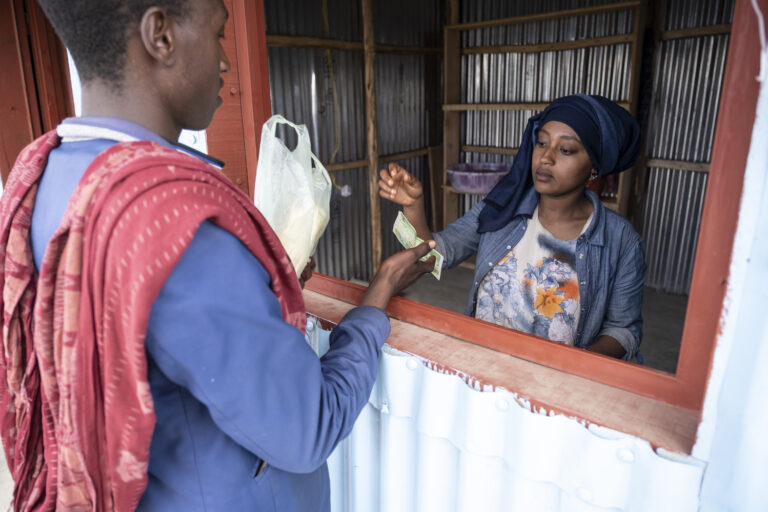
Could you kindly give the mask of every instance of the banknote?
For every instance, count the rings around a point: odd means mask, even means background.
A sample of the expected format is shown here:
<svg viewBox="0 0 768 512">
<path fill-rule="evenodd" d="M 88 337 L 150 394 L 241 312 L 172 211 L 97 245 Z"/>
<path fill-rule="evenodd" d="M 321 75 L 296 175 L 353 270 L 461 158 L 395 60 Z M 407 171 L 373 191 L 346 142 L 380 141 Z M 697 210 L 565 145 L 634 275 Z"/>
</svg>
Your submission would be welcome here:
<svg viewBox="0 0 768 512">
<path fill-rule="evenodd" d="M 400 243 L 408 250 L 424 242 L 416 235 L 416 230 L 401 211 L 398 214 L 393 227 L 393 232 Z M 433 255 L 435 258 L 435 266 L 431 273 L 436 279 L 440 280 L 443 261 L 444 258 L 442 254 L 433 249 L 420 260 L 424 261 Z"/>
</svg>

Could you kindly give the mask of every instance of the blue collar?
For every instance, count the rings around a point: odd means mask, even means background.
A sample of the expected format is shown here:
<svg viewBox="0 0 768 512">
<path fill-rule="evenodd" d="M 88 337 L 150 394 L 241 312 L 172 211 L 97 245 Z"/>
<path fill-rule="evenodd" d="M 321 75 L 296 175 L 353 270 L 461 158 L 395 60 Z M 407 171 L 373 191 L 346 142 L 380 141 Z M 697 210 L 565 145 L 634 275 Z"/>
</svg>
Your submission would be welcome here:
<svg viewBox="0 0 768 512">
<path fill-rule="evenodd" d="M 148 140 L 156 143 L 168 148 L 183 152 L 203 160 L 220 169 L 224 167 L 224 162 L 180 143 L 169 141 L 150 130 L 136 123 L 120 118 L 108 116 L 83 116 L 79 117 L 67 118 L 62 121 L 62 125 L 91 127 L 118 133 L 128 136 L 128 138 L 138 140 Z M 103 138 L 99 135 L 96 135 L 92 138 Z M 106 138 L 112 138 L 107 135 Z M 107 133 L 102 131 L 101 134 Z M 121 138 L 118 140 L 125 140 Z"/>
<path fill-rule="evenodd" d="M 522 215 L 531 218 L 539 201 L 539 195 L 532 186 L 521 199 L 513 216 L 518 216 Z"/>
</svg>

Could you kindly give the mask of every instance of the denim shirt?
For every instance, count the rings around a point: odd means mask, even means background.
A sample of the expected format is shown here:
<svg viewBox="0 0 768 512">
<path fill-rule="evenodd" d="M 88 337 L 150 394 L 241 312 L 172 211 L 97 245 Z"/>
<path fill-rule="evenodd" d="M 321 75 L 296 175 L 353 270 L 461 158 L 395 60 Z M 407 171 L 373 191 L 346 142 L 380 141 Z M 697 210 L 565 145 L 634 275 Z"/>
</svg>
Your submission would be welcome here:
<svg viewBox="0 0 768 512">
<path fill-rule="evenodd" d="M 578 275 L 581 310 L 574 347 L 586 348 L 604 334 L 614 338 L 627 350 L 623 358 L 630 361 L 635 355 L 642 337 L 642 296 L 645 273 L 644 242 L 628 221 L 620 215 L 606 208 L 595 193 L 588 189 L 584 193 L 592 203 L 594 209 L 593 220 L 587 230 L 576 239 L 576 270 Z M 540 196 L 532 189 L 523 199 L 513 220 L 496 232 L 477 233 L 478 217 L 485 204 L 483 200 L 461 218 L 439 233 L 433 233 L 437 250 L 445 256 L 443 268 L 451 268 L 477 253 L 473 283 L 464 313 L 474 317 L 479 285 L 494 265 L 519 243 Z"/>
</svg>

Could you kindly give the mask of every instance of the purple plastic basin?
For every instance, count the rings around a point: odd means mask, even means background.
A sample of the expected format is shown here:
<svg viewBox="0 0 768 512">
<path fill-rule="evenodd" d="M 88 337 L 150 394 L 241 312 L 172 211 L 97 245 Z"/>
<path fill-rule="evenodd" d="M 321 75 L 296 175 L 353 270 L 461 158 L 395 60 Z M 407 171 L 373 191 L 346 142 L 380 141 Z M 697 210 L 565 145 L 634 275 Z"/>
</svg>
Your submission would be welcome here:
<svg viewBox="0 0 768 512">
<path fill-rule="evenodd" d="M 479 163 L 464 163 L 452 165 L 447 167 L 446 172 L 451 186 L 459 192 L 470 194 L 479 194 L 486 195 L 499 182 L 502 177 L 508 173 L 511 168 L 511 164 Z"/>
</svg>

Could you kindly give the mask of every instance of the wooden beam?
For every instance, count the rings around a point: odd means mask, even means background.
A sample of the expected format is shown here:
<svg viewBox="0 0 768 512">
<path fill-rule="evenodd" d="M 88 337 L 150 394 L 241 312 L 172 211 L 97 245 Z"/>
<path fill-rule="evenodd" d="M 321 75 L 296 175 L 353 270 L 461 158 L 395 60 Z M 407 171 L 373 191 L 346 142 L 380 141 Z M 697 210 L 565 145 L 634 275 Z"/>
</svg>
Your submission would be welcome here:
<svg viewBox="0 0 768 512">
<path fill-rule="evenodd" d="M 629 104 L 629 111 L 634 115 L 637 111 L 638 104 L 641 63 L 641 56 L 643 44 L 645 21 L 645 10 L 642 5 L 638 5 L 634 12 L 633 29 L 631 36 L 632 44 L 630 68 L 629 92 L 627 100 Z"/>
<path fill-rule="evenodd" d="M 632 115 L 636 117 L 638 108 L 641 65 L 641 59 L 645 29 L 646 4 L 640 4 L 634 9 L 631 55 L 628 99 L 628 109 Z M 632 204 L 632 196 L 635 173 L 643 173 L 645 169 L 640 167 L 637 160 L 634 166 L 618 176 L 616 204 L 618 213 L 629 218 L 629 211 Z"/>
<path fill-rule="evenodd" d="M 529 103 L 484 103 L 462 104 L 443 104 L 443 112 L 482 111 L 515 110 L 543 110 L 550 104 L 547 102 L 531 102 Z M 630 106 L 628 102 L 617 102 L 618 105 L 628 110 Z"/>
<path fill-rule="evenodd" d="M 363 51 L 364 47 L 363 43 L 354 41 L 347 41 L 327 38 L 266 34 L 266 42 L 269 47 L 298 48 L 305 48 L 326 49 L 342 51 Z"/>
<path fill-rule="evenodd" d="M 643 214 L 645 207 L 644 202 L 647 173 L 647 148 L 650 140 L 649 133 L 651 123 L 646 119 L 639 155 L 634 167 L 635 171 L 632 178 L 632 193 L 627 216 L 638 232 L 643 232 Z M 646 9 L 645 29 L 646 33 L 652 34 L 653 41 L 652 46 L 653 50 L 649 70 L 655 70 L 660 53 L 660 29 L 662 6 L 662 0 L 651 0 Z"/>
<path fill-rule="evenodd" d="M 412 54 L 416 55 L 423 54 L 442 54 L 442 48 L 438 47 L 426 47 L 413 46 L 391 45 L 376 45 L 374 50 L 378 53 L 407 54 Z"/>
<path fill-rule="evenodd" d="M 710 163 L 697 163 L 677 160 L 655 159 L 648 159 L 646 163 L 646 167 L 653 168 L 660 168 L 709 173 Z"/>
<path fill-rule="evenodd" d="M 424 148 L 416 150 L 379 157 L 379 163 L 385 163 L 402 160 L 415 157 L 428 155 L 429 148 Z M 326 170 L 330 172 L 360 168 L 369 166 L 369 160 L 358 160 L 341 163 L 325 164 Z"/>
<path fill-rule="evenodd" d="M 376 94 L 375 45 L 372 0 L 361 0 L 364 40 L 364 68 L 366 111 L 369 187 L 369 197 L 371 216 L 371 244 L 373 273 L 377 271 L 381 263 L 382 255 L 382 241 L 380 199 L 378 193 L 378 143 Z"/>
<path fill-rule="evenodd" d="M 462 54 L 480 54 L 503 53 L 533 53 L 549 51 L 558 51 L 571 50 L 591 47 L 630 43 L 636 40 L 632 34 L 620 35 L 583 39 L 571 41 L 564 41 L 538 44 L 478 46 L 465 48 L 462 49 Z"/>
<path fill-rule="evenodd" d="M 382 163 L 387 163 L 391 162 L 404 160 L 415 157 L 424 156 L 428 154 L 429 150 L 428 148 L 424 148 L 411 151 L 394 154 L 386 156 L 380 157 L 379 161 Z"/>
<path fill-rule="evenodd" d="M 448 104 L 458 104 L 461 100 L 461 33 L 457 30 L 451 30 L 446 28 L 444 32 L 444 102 Z M 448 184 L 445 168 L 459 162 L 460 146 L 460 110 L 446 110 L 444 104 L 443 137 L 443 164 L 441 170 L 441 176 L 436 176 L 438 183 L 441 187 Z M 434 229 L 439 230 L 443 229 L 458 217 L 458 200 L 455 195 L 442 194 L 442 210 L 438 212 L 438 217 L 434 221 Z M 447 0 L 448 24 L 456 24 L 459 20 L 459 0 Z"/>
<path fill-rule="evenodd" d="M 428 153 L 428 158 L 429 180 L 428 184 L 431 198 L 431 205 L 432 229 L 439 225 L 437 221 L 442 210 L 443 197 L 441 187 L 442 176 L 445 172 L 445 168 L 443 164 L 443 148 L 440 146 L 434 146 L 429 148 Z"/>
<path fill-rule="evenodd" d="M 266 42 L 266 24 L 263 1 L 235 0 L 233 4 L 234 9 L 232 16 L 235 20 L 234 24 L 237 42 L 237 58 L 240 64 L 240 85 L 245 155 L 245 171 L 247 183 L 247 193 L 253 198 L 262 126 L 271 116 L 271 104 L 268 60 Z"/>
<path fill-rule="evenodd" d="M 225 5 L 231 14 L 226 23 L 225 32 L 228 37 L 221 43 L 230 62 L 230 71 L 223 75 L 222 102 L 206 132 L 209 153 L 225 162 L 224 174 L 244 192 L 252 198 L 260 137 L 262 125 L 271 114 L 269 98 L 269 79 L 266 52 L 263 0 L 224 0 Z"/>
<path fill-rule="evenodd" d="M 450 112 L 477 111 L 513 110 L 543 110 L 550 104 L 547 102 L 529 103 L 482 103 L 469 104 L 447 103 L 443 105 L 443 111 L 447 113 Z"/>
<path fill-rule="evenodd" d="M 586 15 L 607 12 L 618 11 L 633 8 L 641 4 L 639 0 L 611 4 L 572 9 L 506 18 L 460 24 L 456 23 L 447 25 L 445 29 L 452 30 L 469 30 L 479 28 L 491 27 L 540 21 Z"/>
<path fill-rule="evenodd" d="M 489 147 L 491 146 L 478 146 L 464 145 L 460 148 L 462 152 L 480 153 L 489 154 L 516 155 L 520 148 Z"/>
<path fill-rule="evenodd" d="M 332 172 L 345 170 L 356 169 L 364 167 L 368 167 L 369 163 L 368 158 L 364 160 L 359 160 L 342 163 L 325 164 L 326 171 Z"/>
<path fill-rule="evenodd" d="M 731 30 L 731 24 L 719 24 L 717 25 L 712 25 L 687 29 L 673 30 L 665 31 L 661 32 L 661 40 L 669 40 L 693 37 L 719 35 L 726 34 L 730 34 Z"/>
<path fill-rule="evenodd" d="M 266 37 L 267 46 L 271 47 L 294 48 L 309 48 L 330 50 L 360 52 L 364 51 L 364 43 L 355 41 L 349 41 L 327 38 L 269 34 Z M 392 45 L 375 45 L 375 52 L 380 53 L 411 54 L 440 54 L 443 48 L 435 47 L 427 47 Z"/>
</svg>

